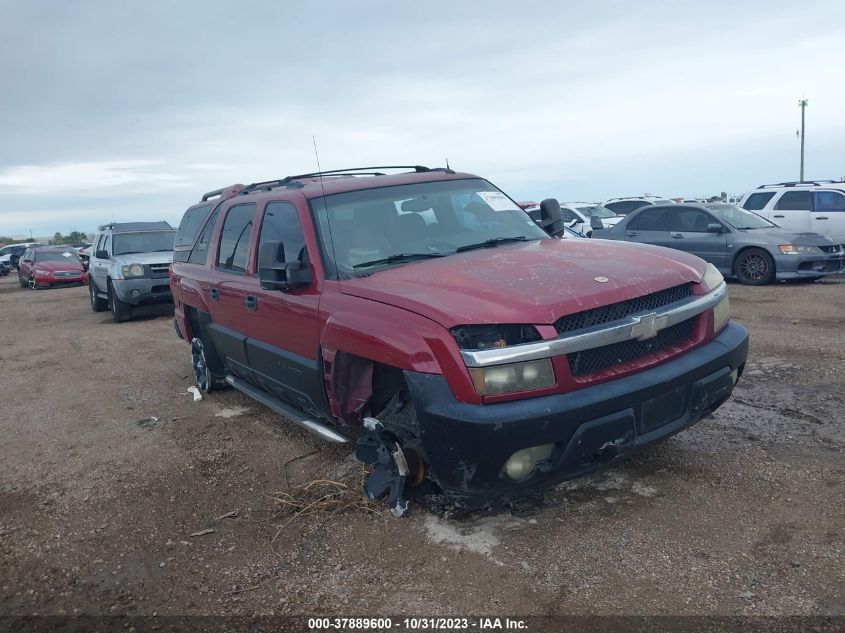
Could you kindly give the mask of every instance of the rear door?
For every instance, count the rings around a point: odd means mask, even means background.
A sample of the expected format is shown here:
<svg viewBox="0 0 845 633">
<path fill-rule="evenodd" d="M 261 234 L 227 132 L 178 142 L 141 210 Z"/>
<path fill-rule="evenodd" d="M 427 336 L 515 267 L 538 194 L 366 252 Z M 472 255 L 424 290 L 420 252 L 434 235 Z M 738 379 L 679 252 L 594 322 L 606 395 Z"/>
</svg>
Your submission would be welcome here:
<svg viewBox="0 0 845 633">
<path fill-rule="evenodd" d="M 813 202 L 813 191 L 798 191 L 786 191 L 774 202 L 771 220 L 783 228 L 796 232 L 811 232 L 811 214 Z"/>
<path fill-rule="evenodd" d="M 254 278 L 257 303 L 248 323 L 248 357 L 256 383 L 263 389 L 305 411 L 314 413 L 322 410 L 323 381 L 318 360 L 318 307 L 320 294 L 318 280 L 306 242 L 302 219 L 311 225 L 307 213 L 300 214 L 296 206 L 288 201 L 272 201 L 267 203 L 261 222 L 257 252 L 253 256 L 255 271 L 259 267 L 257 255 L 263 242 L 282 242 L 285 262 L 298 262 L 311 267 L 313 280 L 310 285 L 285 291 L 261 289 L 259 280 Z"/>
<path fill-rule="evenodd" d="M 625 230 L 625 240 L 627 241 L 650 244 L 661 246 L 670 246 L 669 234 L 672 229 L 673 220 L 672 207 L 662 206 L 650 206 L 638 212 L 628 223 Z"/>
<path fill-rule="evenodd" d="M 211 321 L 210 334 L 227 370 L 246 380 L 253 380 L 246 353 L 247 323 L 253 313 L 249 298 L 254 290 L 250 257 L 253 232 L 257 208 L 255 203 L 233 204 L 227 209 L 217 246 L 216 258 L 209 286 Z"/>
<path fill-rule="evenodd" d="M 813 211 L 811 215 L 811 230 L 829 236 L 839 244 L 845 244 L 845 193 L 835 190 L 817 191 L 813 193 Z"/>
<path fill-rule="evenodd" d="M 718 224 L 725 229 L 724 225 L 715 217 L 706 211 L 693 207 L 676 207 L 674 211 L 673 229 L 670 235 L 670 242 L 669 246 L 695 255 L 713 264 L 719 268 L 725 268 L 727 260 L 727 232 L 716 233 L 707 231 L 708 224 Z"/>
</svg>

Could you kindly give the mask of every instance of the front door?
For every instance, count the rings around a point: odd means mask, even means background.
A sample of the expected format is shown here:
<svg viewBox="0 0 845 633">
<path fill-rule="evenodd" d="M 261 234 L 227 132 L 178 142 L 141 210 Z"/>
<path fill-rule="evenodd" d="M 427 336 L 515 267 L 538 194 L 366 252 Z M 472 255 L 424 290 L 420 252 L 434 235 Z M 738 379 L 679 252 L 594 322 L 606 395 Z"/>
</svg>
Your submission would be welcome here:
<svg viewBox="0 0 845 633">
<path fill-rule="evenodd" d="M 246 380 L 252 380 L 246 350 L 247 324 L 253 310 L 251 303 L 254 299 L 254 281 L 250 261 L 250 247 L 257 208 L 255 203 L 232 205 L 226 213 L 218 244 L 212 278 L 209 285 L 211 321 L 210 334 L 227 370 Z"/>
<path fill-rule="evenodd" d="M 249 321 L 248 355 L 256 383 L 271 394 L 307 412 L 319 412 L 322 408 L 323 381 L 318 358 L 318 307 L 320 295 L 316 279 L 306 286 L 286 290 L 276 289 L 262 289 L 256 279 L 257 306 Z M 311 265 L 298 209 L 289 201 L 268 202 L 261 223 L 258 252 L 263 244 L 270 242 L 279 243 L 277 259 Z M 258 260 L 255 256 L 256 266 L 258 270 Z"/>
<path fill-rule="evenodd" d="M 89 273 L 97 290 L 103 293 L 108 291 L 107 283 L 110 263 L 109 257 L 111 253 L 111 234 L 101 233 L 95 240 L 92 253 L 89 259 Z M 106 257 L 99 257 L 99 255 L 106 255 Z M 106 250 L 106 253 L 101 252 Z"/>
<path fill-rule="evenodd" d="M 670 247 L 678 249 L 693 254 L 713 264 L 718 268 L 723 269 L 727 267 L 727 236 L 726 232 L 716 233 L 707 231 L 708 224 L 718 224 L 723 227 L 721 222 L 710 214 L 703 210 L 690 207 L 679 207 L 674 210 L 674 220 L 673 229 L 670 235 Z"/>
</svg>

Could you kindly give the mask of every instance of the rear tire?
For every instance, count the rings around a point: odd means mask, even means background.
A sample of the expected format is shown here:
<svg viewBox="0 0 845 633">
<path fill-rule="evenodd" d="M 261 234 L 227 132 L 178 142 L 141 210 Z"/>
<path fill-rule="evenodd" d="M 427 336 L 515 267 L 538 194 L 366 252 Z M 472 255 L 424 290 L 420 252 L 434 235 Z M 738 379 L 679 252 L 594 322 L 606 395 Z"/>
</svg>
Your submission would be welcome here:
<svg viewBox="0 0 845 633">
<path fill-rule="evenodd" d="M 204 333 L 196 318 L 192 318 L 190 325 L 195 337 L 191 341 L 191 359 L 197 384 L 200 390 L 209 393 L 222 390 L 229 386 L 225 379 L 225 373 L 216 354 L 214 346 L 208 335 Z"/>
<path fill-rule="evenodd" d="M 108 283 L 108 304 L 111 309 L 113 320 L 117 323 L 122 323 L 131 320 L 132 316 L 132 309 L 131 305 L 123 301 L 118 298 L 111 282 Z"/>
<path fill-rule="evenodd" d="M 20 288 L 28 288 L 28 284 L 27 283 L 19 274 L 18 276 Z"/>
<path fill-rule="evenodd" d="M 89 281 L 89 286 L 90 304 L 93 312 L 101 312 L 108 309 L 108 301 L 98 296 L 95 284 L 91 281 Z"/>
<path fill-rule="evenodd" d="M 771 283 L 775 277 L 775 265 L 772 256 L 764 250 L 759 248 L 750 248 L 741 252 L 737 258 L 734 267 L 735 275 L 740 282 L 747 285 L 763 285 Z"/>
</svg>

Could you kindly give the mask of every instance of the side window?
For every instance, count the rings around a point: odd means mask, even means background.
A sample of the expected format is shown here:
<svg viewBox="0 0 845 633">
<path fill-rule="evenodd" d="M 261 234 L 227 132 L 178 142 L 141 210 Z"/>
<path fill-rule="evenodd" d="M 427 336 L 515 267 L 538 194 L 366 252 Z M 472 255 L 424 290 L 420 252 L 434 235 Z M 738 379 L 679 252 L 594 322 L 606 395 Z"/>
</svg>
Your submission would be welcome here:
<svg viewBox="0 0 845 633">
<path fill-rule="evenodd" d="M 707 232 L 707 224 L 717 222 L 714 218 L 702 210 L 689 207 L 676 208 L 674 226 L 674 230 L 681 232 Z"/>
<path fill-rule="evenodd" d="M 249 203 L 231 207 L 226 215 L 221 234 L 217 260 L 217 268 L 238 273 L 244 273 L 247 266 L 249 247 L 256 209 L 256 203 Z"/>
<path fill-rule="evenodd" d="M 828 212 L 845 212 L 845 195 L 839 192 L 831 191 L 814 192 L 814 210 Z"/>
<path fill-rule="evenodd" d="M 96 255 L 96 252 L 102 249 L 105 236 L 104 234 L 99 234 L 97 238 L 95 247 L 94 251 L 94 255 Z"/>
<path fill-rule="evenodd" d="M 630 206 L 631 205 L 628 212 L 634 211 L 644 206 L 651 206 L 649 202 L 642 200 L 629 201 Z"/>
<path fill-rule="evenodd" d="M 189 255 L 187 262 L 195 264 L 205 264 L 207 260 L 207 254 L 211 238 L 219 212 L 215 210 L 207 222 Z"/>
<path fill-rule="evenodd" d="M 788 191 L 782 195 L 775 205 L 775 209 L 780 210 L 812 210 L 812 192 L 808 191 Z"/>
<path fill-rule="evenodd" d="M 287 202 L 272 202 L 267 204 L 261 227 L 259 241 L 259 253 L 261 244 L 272 241 L 279 241 L 284 250 L 284 262 L 290 262 L 299 261 L 305 263 L 308 259 L 303 231 L 298 213 L 294 205 Z"/>
<path fill-rule="evenodd" d="M 185 213 L 181 221 L 175 237 L 174 248 L 181 247 L 188 247 L 192 246 L 203 222 L 211 208 L 211 203 L 193 208 L 189 208 Z"/>
<path fill-rule="evenodd" d="M 108 234 L 105 239 L 104 243 L 103 248 L 109 255 L 110 256 L 112 252 L 112 238 L 111 234 Z"/>
<path fill-rule="evenodd" d="M 638 220 L 637 230 L 644 231 L 670 231 L 672 227 L 672 214 L 673 209 L 669 207 L 658 207 L 645 209 L 639 213 Z"/>
<path fill-rule="evenodd" d="M 742 206 L 743 209 L 747 209 L 750 211 L 758 211 L 764 207 L 774 197 L 775 193 L 774 191 L 768 191 L 764 193 L 752 193 Z"/>
<path fill-rule="evenodd" d="M 576 213 L 567 208 L 563 208 L 563 215 L 564 221 L 569 222 L 576 220 L 581 221 L 579 217 L 574 214 Z"/>
<path fill-rule="evenodd" d="M 776 193 L 774 192 L 762 192 L 751 194 L 746 200 L 743 206 L 746 210 L 755 211 L 763 209 Z"/>
<path fill-rule="evenodd" d="M 607 208 L 619 215 L 625 215 L 629 210 L 626 202 L 618 201 L 620 202 L 611 202 L 604 205 Z"/>
</svg>

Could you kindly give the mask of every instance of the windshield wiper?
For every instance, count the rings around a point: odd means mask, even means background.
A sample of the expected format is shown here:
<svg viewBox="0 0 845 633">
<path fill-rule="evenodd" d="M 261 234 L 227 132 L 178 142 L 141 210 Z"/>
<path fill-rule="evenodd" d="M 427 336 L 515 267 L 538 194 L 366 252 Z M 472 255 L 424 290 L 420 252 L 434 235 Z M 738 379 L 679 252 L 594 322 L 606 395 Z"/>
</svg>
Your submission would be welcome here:
<svg viewBox="0 0 845 633">
<path fill-rule="evenodd" d="M 493 247 L 503 244 L 521 241 L 527 241 L 526 236 L 515 236 L 511 237 L 498 237 L 489 239 L 478 243 L 465 245 L 457 248 L 455 252 L 462 252 L 475 249 Z"/>
<path fill-rule="evenodd" d="M 418 259 L 433 258 L 443 257 L 444 255 L 440 253 L 401 253 L 397 254 L 394 254 L 387 257 L 360 263 L 354 265 L 353 269 L 368 267 L 382 264 L 386 264 L 405 261 L 410 261 Z"/>
</svg>

